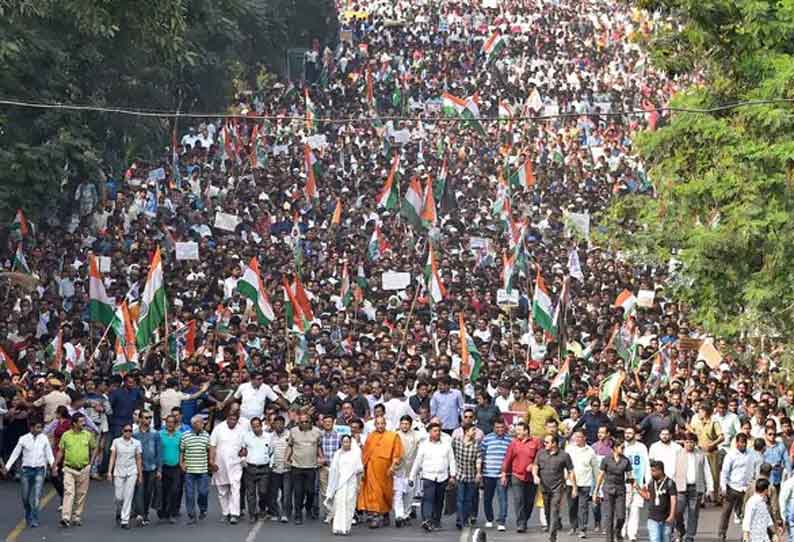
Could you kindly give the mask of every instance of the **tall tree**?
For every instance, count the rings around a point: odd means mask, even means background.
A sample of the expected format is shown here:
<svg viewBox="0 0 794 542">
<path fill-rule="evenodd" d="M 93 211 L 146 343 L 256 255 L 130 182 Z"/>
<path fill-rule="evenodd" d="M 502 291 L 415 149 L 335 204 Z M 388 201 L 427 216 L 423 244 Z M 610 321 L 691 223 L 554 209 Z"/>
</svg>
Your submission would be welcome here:
<svg viewBox="0 0 794 542">
<path fill-rule="evenodd" d="M 662 26 L 646 42 L 655 63 L 672 75 L 690 76 L 693 83 L 674 98 L 671 106 L 692 109 L 716 109 L 709 113 L 673 113 L 667 125 L 654 132 L 646 132 L 637 138 L 638 148 L 649 168 L 657 197 L 632 196 L 618 199 L 610 212 L 611 230 L 634 257 L 661 264 L 674 257 L 682 266 L 671 288 L 674 294 L 692 305 L 698 318 L 712 331 L 725 334 L 749 333 L 788 334 L 794 323 L 794 274 L 790 269 L 794 251 L 794 104 L 774 100 L 794 98 L 794 0 L 737 2 L 730 0 L 647 0 L 640 6 L 673 14 L 681 28 Z M 729 109 L 720 106 L 745 101 L 756 103 Z"/>
</svg>

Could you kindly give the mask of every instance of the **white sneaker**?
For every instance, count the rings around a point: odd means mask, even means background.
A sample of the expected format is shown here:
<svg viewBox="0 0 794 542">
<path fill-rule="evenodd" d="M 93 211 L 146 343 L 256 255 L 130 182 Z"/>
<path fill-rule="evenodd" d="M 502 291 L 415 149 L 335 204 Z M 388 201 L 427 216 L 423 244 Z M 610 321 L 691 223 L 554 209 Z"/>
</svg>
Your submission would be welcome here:
<svg viewBox="0 0 794 542">
<path fill-rule="evenodd" d="M 488 522 L 485 523 L 485 528 L 493 528 L 494 525 L 493 522 L 488 521 Z"/>
<path fill-rule="evenodd" d="M 499 525 L 498 524 L 497 531 L 502 532 L 506 531 L 506 529 L 505 525 Z"/>
</svg>

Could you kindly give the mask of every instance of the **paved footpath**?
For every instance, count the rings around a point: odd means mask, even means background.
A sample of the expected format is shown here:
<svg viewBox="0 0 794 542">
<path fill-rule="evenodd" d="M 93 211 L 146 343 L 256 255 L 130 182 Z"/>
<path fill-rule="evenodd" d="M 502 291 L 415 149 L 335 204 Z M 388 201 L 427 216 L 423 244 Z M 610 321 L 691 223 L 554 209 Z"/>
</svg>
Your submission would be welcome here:
<svg viewBox="0 0 794 542">
<path fill-rule="evenodd" d="M 115 526 L 113 492 L 109 482 L 91 482 L 83 527 L 64 529 L 58 527 L 58 499 L 49 485 L 45 486 L 44 497 L 46 504 L 41 515 L 41 527 L 34 529 L 24 529 L 23 513 L 18 491 L 18 484 L 3 480 L 0 484 L 0 530 L 6 542 L 49 542 L 58 541 L 103 542 L 131 540 L 154 542 L 326 542 L 345 539 L 332 536 L 329 526 L 317 521 L 307 521 L 301 526 L 260 521 L 252 527 L 246 520 L 233 527 L 220 522 L 216 495 L 213 487 L 210 494 L 209 518 L 195 526 L 185 526 L 183 517 L 178 525 L 161 525 L 155 521 L 149 526 L 125 531 Z M 448 516 L 443 519 L 444 528 L 431 534 L 422 531 L 415 520 L 412 526 L 400 529 L 390 527 L 374 531 L 362 526 L 354 528 L 351 538 L 362 540 L 377 537 L 408 542 L 461 542 L 461 533 L 454 526 L 454 516 Z M 549 536 L 541 531 L 535 512 L 527 534 L 517 534 L 513 528 L 504 533 L 488 530 L 488 539 L 492 541 L 517 542 L 546 542 Z M 718 509 L 708 508 L 702 511 L 697 542 L 717 541 Z M 579 542 L 579 539 L 568 535 L 566 527 L 559 535 L 559 542 Z M 741 537 L 737 526 L 731 525 L 728 541 L 738 541 Z M 638 540 L 648 540 L 646 529 L 642 526 Z M 604 536 L 592 535 L 587 540 L 604 541 Z M 562 519 L 567 527 L 567 513 Z"/>
</svg>

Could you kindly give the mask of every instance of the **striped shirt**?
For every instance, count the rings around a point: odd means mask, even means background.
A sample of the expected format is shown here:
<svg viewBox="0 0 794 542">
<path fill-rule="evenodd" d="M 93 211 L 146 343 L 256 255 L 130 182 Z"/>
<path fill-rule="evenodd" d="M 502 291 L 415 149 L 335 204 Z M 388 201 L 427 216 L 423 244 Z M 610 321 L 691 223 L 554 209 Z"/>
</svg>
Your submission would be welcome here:
<svg viewBox="0 0 794 542">
<path fill-rule="evenodd" d="M 209 472 L 208 465 L 208 452 L 210 444 L 210 436 L 205 430 L 198 434 L 192 431 L 183 434 L 180 443 L 180 448 L 184 456 L 186 468 L 186 472 L 190 474 L 205 474 Z"/>
<path fill-rule="evenodd" d="M 500 437 L 495 433 L 489 433 L 483 440 L 481 445 L 482 475 L 489 478 L 496 478 L 500 476 L 502 465 L 509 445 L 512 440 L 510 436 L 506 434 Z"/>
<path fill-rule="evenodd" d="M 273 472 L 279 474 L 287 472 L 290 470 L 290 466 L 286 460 L 287 455 L 291 442 L 289 432 L 285 430 L 280 435 L 275 432 L 271 432 L 271 445 L 273 449 L 273 454 L 271 467 Z"/>
</svg>

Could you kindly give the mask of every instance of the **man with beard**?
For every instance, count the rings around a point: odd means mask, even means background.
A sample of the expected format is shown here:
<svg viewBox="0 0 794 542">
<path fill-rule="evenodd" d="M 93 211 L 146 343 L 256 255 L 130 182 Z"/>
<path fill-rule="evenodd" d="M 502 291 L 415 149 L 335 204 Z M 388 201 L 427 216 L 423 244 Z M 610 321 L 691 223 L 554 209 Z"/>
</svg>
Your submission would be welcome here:
<svg viewBox="0 0 794 542">
<path fill-rule="evenodd" d="M 393 480 L 393 474 L 403 454 L 401 439 L 397 434 L 386 430 L 386 419 L 380 415 L 375 421 L 375 430 L 367 436 L 362 457 L 365 471 L 358 500 L 358 509 L 369 513 L 369 528 L 378 528 L 388 521 L 388 517 L 394 497 Z"/>
</svg>

